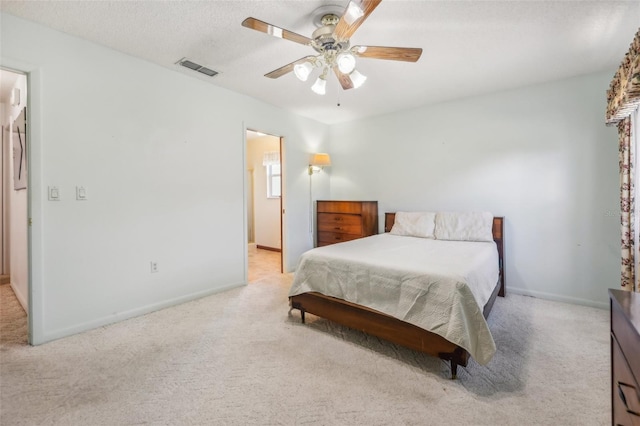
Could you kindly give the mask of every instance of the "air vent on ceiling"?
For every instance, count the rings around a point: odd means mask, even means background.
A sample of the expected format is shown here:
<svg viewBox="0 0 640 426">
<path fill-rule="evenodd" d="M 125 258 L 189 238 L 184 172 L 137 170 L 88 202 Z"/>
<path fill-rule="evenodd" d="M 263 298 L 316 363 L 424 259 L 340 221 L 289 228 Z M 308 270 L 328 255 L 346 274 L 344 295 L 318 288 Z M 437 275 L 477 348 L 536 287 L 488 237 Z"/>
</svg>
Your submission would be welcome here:
<svg viewBox="0 0 640 426">
<path fill-rule="evenodd" d="M 176 63 L 178 64 L 211 77 L 212 77 L 218 74 L 218 72 L 189 60 L 185 58 L 183 58 Z"/>
</svg>

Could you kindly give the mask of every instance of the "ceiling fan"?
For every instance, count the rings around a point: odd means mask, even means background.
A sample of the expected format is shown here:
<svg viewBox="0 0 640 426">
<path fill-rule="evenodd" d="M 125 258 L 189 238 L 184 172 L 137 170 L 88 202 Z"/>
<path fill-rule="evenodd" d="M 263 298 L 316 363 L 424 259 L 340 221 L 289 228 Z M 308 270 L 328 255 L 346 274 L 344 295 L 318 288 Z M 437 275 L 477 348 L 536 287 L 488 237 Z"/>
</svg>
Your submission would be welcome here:
<svg viewBox="0 0 640 426">
<path fill-rule="evenodd" d="M 422 48 L 368 46 L 358 45 L 351 47 L 349 39 L 379 4 L 382 0 L 351 0 L 340 17 L 338 6 L 328 6 L 319 8 L 320 18 L 317 24 L 319 28 L 309 38 L 293 32 L 262 21 L 252 17 L 247 18 L 242 22 L 243 26 L 269 35 L 312 47 L 318 54 L 304 57 L 265 74 L 269 78 L 278 78 L 292 71 L 301 81 L 306 81 L 314 68 L 321 68 L 322 72 L 311 89 L 316 93 L 324 96 L 326 89 L 326 80 L 329 70 L 333 71 L 344 90 L 360 87 L 367 78 L 356 70 L 356 58 L 369 58 L 411 62 L 415 62 L 421 57 Z"/>
</svg>

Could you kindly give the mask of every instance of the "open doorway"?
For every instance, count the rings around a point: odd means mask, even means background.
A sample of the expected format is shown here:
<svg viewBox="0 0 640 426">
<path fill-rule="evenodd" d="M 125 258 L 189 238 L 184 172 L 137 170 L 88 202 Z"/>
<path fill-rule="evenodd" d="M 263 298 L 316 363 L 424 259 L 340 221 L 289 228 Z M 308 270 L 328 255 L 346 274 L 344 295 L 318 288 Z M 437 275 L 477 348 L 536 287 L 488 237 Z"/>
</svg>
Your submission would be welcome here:
<svg viewBox="0 0 640 426">
<path fill-rule="evenodd" d="M 283 170 L 281 162 L 282 143 L 280 137 L 266 134 L 253 130 L 247 130 L 246 136 L 247 182 L 247 223 L 248 283 L 256 282 L 270 275 L 283 273 L 282 221 L 282 181 Z"/>
<path fill-rule="evenodd" d="M 0 69 L 0 122 L 2 130 L 0 156 L 0 319 L 2 330 L 2 341 L 27 343 L 28 339 L 29 286 L 28 265 L 28 240 L 27 137 L 27 76 L 21 73 Z"/>
</svg>

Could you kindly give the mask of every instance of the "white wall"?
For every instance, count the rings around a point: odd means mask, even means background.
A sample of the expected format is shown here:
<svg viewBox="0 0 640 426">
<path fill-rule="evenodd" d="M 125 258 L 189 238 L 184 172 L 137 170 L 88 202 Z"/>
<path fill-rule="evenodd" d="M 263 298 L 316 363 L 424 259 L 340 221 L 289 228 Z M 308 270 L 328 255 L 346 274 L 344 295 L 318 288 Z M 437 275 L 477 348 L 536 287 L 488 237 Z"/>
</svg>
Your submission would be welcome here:
<svg viewBox="0 0 640 426">
<path fill-rule="evenodd" d="M 285 270 L 293 270 L 300 254 L 311 247 L 308 231 L 308 154 L 326 148 L 328 133 L 327 126 L 190 77 L 2 13 L 0 31 L 0 65 L 30 72 L 31 170 L 32 234 L 32 309 L 30 321 L 32 342 L 39 343 L 246 283 L 245 172 L 245 129 L 249 127 L 284 136 L 286 177 L 285 188 Z M 47 201 L 47 186 L 57 185 L 62 193 L 60 202 Z M 87 189 L 88 201 L 75 201 L 75 185 L 83 185 Z M 158 262 L 159 273 L 150 274 L 151 260 Z M 317 189 L 327 197 L 328 183 Z"/>
<path fill-rule="evenodd" d="M 278 249 L 281 249 L 280 230 L 280 198 L 267 198 L 267 183 L 266 168 L 263 164 L 263 156 L 266 151 L 280 151 L 280 138 L 268 135 L 261 137 L 252 139 L 247 142 L 248 150 L 247 155 L 248 167 L 254 171 L 254 196 L 253 201 L 255 216 L 255 243 L 260 246 Z"/>
<path fill-rule="evenodd" d="M 604 126 L 605 92 L 613 75 L 612 71 L 406 111 L 332 126 L 331 131 L 331 194 L 333 198 L 378 200 L 380 212 L 403 210 L 487 210 L 506 218 L 506 284 L 509 291 L 585 304 L 606 307 L 607 288 L 619 286 L 619 213 L 617 141 L 616 130 Z"/>
</svg>

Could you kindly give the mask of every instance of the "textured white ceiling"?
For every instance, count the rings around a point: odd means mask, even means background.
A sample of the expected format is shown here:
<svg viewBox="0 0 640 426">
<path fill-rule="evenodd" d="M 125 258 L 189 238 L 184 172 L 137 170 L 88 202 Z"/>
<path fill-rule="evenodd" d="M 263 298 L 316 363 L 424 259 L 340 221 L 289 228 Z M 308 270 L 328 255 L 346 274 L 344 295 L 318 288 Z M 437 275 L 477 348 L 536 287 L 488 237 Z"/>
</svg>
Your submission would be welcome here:
<svg viewBox="0 0 640 426">
<path fill-rule="evenodd" d="M 363 87 L 343 92 L 335 78 L 329 78 L 325 97 L 310 91 L 315 75 L 303 84 L 291 73 L 276 80 L 265 78 L 263 74 L 314 52 L 311 48 L 242 27 L 240 22 L 250 16 L 309 37 L 315 28 L 311 22 L 314 10 L 323 5 L 346 6 L 347 0 L 328 0 L 269 1 L 263 0 L 210 1 L 13 1 L 1 0 L 0 10 L 109 47 L 228 89 L 245 94 L 302 115 L 327 123 L 333 123 L 406 109 L 428 104 L 604 70 L 614 70 L 619 64 L 640 24 L 640 1 L 450 1 L 418 1 L 384 0 L 351 38 L 351 44 L 411 47 L 423 47 L 423 56 L 416 64 L 360 58 L 357 68 L 369 78 Z M 218 76 L 209 78 L 174 64 L 183 56 L 219 72 Z"/>
</svg>

